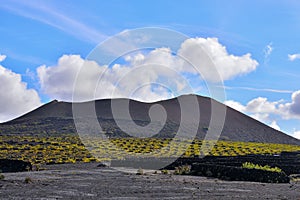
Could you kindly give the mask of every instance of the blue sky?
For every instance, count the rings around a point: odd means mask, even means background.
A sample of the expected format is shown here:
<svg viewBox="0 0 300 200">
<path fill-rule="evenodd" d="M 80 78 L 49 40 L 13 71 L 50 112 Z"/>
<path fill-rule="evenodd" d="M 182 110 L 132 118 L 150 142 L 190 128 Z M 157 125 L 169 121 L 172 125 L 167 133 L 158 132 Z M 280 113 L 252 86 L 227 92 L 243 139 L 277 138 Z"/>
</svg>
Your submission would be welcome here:
<svg viewBox="0 0 300 200">
<path fill-rule="evenodd" d="M 227 104 L 289 134 L 300 137 L 300 97 L 297 92 L 300 88 L 299 80 L 300 76 L 300 4 L 297 0 L 267 1 L 223 1 L 219 0 L 207 1 L 115 1 L 52 1 L 1 1 L 0 6 L 1 31 L 0 44 L 0 64 L 3 69 L 0 75 L 0 81 L 4 81 L 0 87 L 0 92 L 11 98 L 1 97 L 0 120 L 5 121 L 23 113 L 55 98 L 65 100 L 61 92 L 56 90 L 65 86 L 57 85 L 54 92 L 53 83 L 49 87 L 50 73 L 55 74 L 51 67 L 60 66 L 59 59 L 63 57 L 62 63 L 68 62 L 73 59 L 79 62 L 88 56 L 91 51 L 100 43 L 112 36 L 126 30 L 145 27 L 158 27 L 171 29 L 182 33 L 192 38 L 217 38 L 219 44 L 226 48 L 226 52 L 230 55 L 241 57 L 246 54 L 251 54 L 251 59 L 258 63 L 254 69 L 242 74 L 237 73 L 224 81 Z M 44 71 L 39 74 L 37 69 L 45 66 Z M 20 102 L 12 102 L 16 97 Z M 62 71 L 69 70 L 65 65 Z M 31 101 L 29 96 L 36 99 Z M 47 81 L 42 78 L 48 77 Z"/>
</svg>

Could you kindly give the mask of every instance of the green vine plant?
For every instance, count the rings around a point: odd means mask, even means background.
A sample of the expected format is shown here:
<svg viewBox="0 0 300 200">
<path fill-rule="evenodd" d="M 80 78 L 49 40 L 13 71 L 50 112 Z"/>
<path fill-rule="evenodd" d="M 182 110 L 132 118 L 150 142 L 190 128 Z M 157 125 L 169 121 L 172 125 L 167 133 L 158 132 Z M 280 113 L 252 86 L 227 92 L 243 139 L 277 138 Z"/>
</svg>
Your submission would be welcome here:
<svg viewBox="0 0 300 200">
<path fill-rule="evenodd" d="M 271 167 L 267 165 L 263 166 L 249 162 L 246 162 L 242 164 L 242 168 L 253 169 L 257 169 L 266 171 L 277 172 L 279 173 L 283 171 L 280 168 L 276 167 Z"/>
</svg>

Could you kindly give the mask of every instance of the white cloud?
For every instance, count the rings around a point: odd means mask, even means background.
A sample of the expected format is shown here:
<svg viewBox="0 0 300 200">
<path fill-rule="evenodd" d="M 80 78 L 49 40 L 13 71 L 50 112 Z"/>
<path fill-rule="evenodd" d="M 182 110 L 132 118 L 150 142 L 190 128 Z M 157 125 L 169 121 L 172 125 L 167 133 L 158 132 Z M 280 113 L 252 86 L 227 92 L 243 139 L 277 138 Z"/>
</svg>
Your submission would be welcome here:
<svg viewBox="0 0 300 200">
<path fill-rule="evenodd" d="M 258 65 L 257 61 L 251 58 L 251 54 L 246 54 L 242 56 L 236 56 L 228 53 L 225 46 L 222 46 L 219 42 L 217 38 L 191 38 L 184 41 L 179 51 L 179 55 L 185 58 L 196 67 L 196 69 L 202 73 L 204 80 L 208 81 L 219 82 L 223 80 L 228 80 L 240 75 L 248 73 L 255 70 Z M 220 79 L 216 74 L 217 71 L 220 75 Z M 208 55 L 211 59 L 206 59 Z"/>
<path fill-rule="evenodd" d="M 271 120 L 271 115 L 274 114 L 278 114 L 278 105 L 281 101 L 275 102 L 270 102 L 265 98 L 259 97 L 257 98 L 252 100 L 248 102 L 245 106 L 238 102 L 230 100 L 224 102 L 226 105 L 232 108 L 249 115 L 251 117 L 259 121 L 267 124 L 271 127 L 277 130 L 281 131 L 280 127 L 275 120 Z"/>
<path fill-rule="evenodd" d="M 32 89 L 28 89 L 26 83 L 22 82 L 21 75 L 17 74 L 6 68 L 0 65 L 0 122 L 8 121 L 25 113 L 41 105 L 40 99 L 37 92 Z M 2 55 L 0 59 L 2 62 L 6 57 Z"/>
<path fill-rule="evenodd" d="M 254 118 L 258 118 L 260 119 L 262 118 L 258 116 L 266 116 L 264 115 L 259 115 L 257 114 L 262 114 L 277 113 L 277 109 L 278 109 L 277 105 L 278 105 L 280 101 L 274 102 L 269 102 L 267 98 L 259 97 L 254 99 L 253 99 L 246 104 L 245 106 L 238 102 L 231 100 L 226 101 L 224 102 L 226 105 L 231 107 L 241 112 L 245 112 L 249 113 L 256 114 Z"/>
<path fill-rule="evenodd" d="M 40 66 L 37 71 L 41 86 L 43 92 L 53 98 L 68 101 L 72 101 L 73 86 L 76 81 L 80 83 L 76 91 L 76 100 L 85 100 L 105 98 L 128 97 L 143 101 L 155 101 L 169 98 L 181 94 L 192 93 L 192 89 L 189 88 L 188 75 L 197 75 L 196 70 L 181 57 L 186 58 L 194 64 L 204 74 L 207 81 L 220 81 L 229 79 L 242 74 L 248 73 L 254 70 L 258 64 L 249 54 L 240 57 L 228 54 L 225 47 L 220 44 L 216 38 L 192 38 L 183 42 L 178 52 L 179 56 L 174 55 L 170 48 L 164 47 L 146 51 L 134 52 L 125 56 L 124 59 L 127 63 L 115 64 L 111 67 L 105 65 L 100 66 L 95 62 L 82 59 L 79 55 L 63 55 L 58 61 L 57 66 Z M 215 65 L 210 65 L 209 61 L 205 60 L 206 55 L 210 56 Z M 216 78 L 216 70 L 221 74 L 221 80 Z M 80 76 L 76 79 L 76 75 L 81 69 Z"/>
<path fill-rule="evenodd" d="M 290 108 L 290 112 L 297 115 L 300 115 L 300 91 L 297 91 L 293 93 L 292 96 L 292 103 L 288 104 L 289 108 Z"/>
<path fill-rule="evenodd" d="M 240 103 L 232 100 L 228 100 L 224 102 L 224 104 L 236 110 L 241 112 L 245 112 L 246 111 L 246 107 Z"/>
<path fill-rule="evenodd" d="M 83 71 L 85 79 L 81 81 L 81 85 L 78 89 L 82 94 L 82 96 L 87 96 L 93 88 L 95 88 L 99 75 L 102 71 L 106 69 L 106 66 L 102 67 L 98 66 L 96 62 L 90 61 L 86 61 L 82 59 L 79 55 L 64 55 L 60 58 L 59 58 L 57 66 L 46 67 L 44 65 L 37 68 L 37 73 L 42 91 L 48 95 L 52 98 L 56 98 L 60 100 L 65 100 L 69 101 L 73 99 L 72 98 L 73 89 L 77 74 L 81 68 L 84 64 L 89 66 L 88 70 Z"/>
<path fill-rule="evenodd" d="M 6 55 L 1 55 L 0 53 L 0 62 L 4 61 L 6 59 Z"/>
<path fill-rule="evenodd" d="M 277 123 L 276 121 L 272 121 L 272 124 L 271 122 L 270 127 L 274 128 L 276 130 L 281 131 L 281 129 Z"/>
<path fill-rule="evenodd" d="M 276 121 L 272 120 L 272 116 L 278 116 L 282 119 L 286 120 L 291 119 L 300 119 L 300 91 L 295 91 L 291 96 L 291 102 L 286 103 L 282 100 L 276 101 L 270 101 L 266 98 L 260 97 L 254 99 L 250 101 L 245 105 L 242 105 L 241 103 L 231 100 L 225 101 L 224 103 L 229 106 L 241 112 L 243 112 L 258 120 L 266 123 L 270 123 L 275 127 L 277 127 L 275 123 Z"/>
<path fill-rule="evenodd" d="M 279 102 L 269 102 L 267 98 L 259 97 L 257 98 L 252 100 L 248 102 L 246 108 L 248 112 L 255 113 L 273 113 L 275 112 L 277 108 L 275 107 L 277 106 Z"/>
<path fill-rule="evenodd" d="M 297 59 L 300 59 L 300 54 L 288 54 L 288 59 L 291 61 L 293 61 Z"/>
<path fill-rule="evenodd" d="M 267 113 L 253 113 L 249 115 L 251 117 L 261 122 L 268 124 L 270 120 L 269 117 L 270 119 L 270 115 Z"/>
<path fill-rule="evenodd" d="M 241 103 L 231 100 L 225 101 L 224 104 L 240 112 L 247 114 L 251 117 L 259 121 L 267 123 L 269 120 L 269 114 L 268 112 L 264 112 L 266 111 L 264 107 L 264 102 L 266 102 L 266 99 L 261 97 L 259 98 L 254 99 L 247 103 L 247 105 L 242 105 Z"/>
<path fill-rule="evenodd" d="M 58 100 L 72 101 L 73 91 L 75 82 L 79 83 L 76 89 L 76 101 L 81 101 L 95 99 L 127 97 L 131 96 L 134 99 L 146 101 L 152 101 L 164 99 L 170 97 L 165 89 L 159 86 L 155 89 L 149 87 L 149 83 L 156 83 L 159 76 L 157 75 L 163 75 L 171 77 L 173 75 L 161 67 L 155 67 L 151 66 L 151 68 L 143 64 L 143 67 L 147 67 L 148 70 L 143 70 L 143 68 L 134 68 L 127 66 L 116 64 L 109 68 L 106 66 L 99 66 L 95 61 L 87 61 L 83 59 L 78 55 L 64 55 L 59 60 L 57 66 L 45 67 L 47 66 L 40 66 L 37 71 L 41 86 L 43 92 L 49 95 L 50 97 L 60 99 Z M 137 63 L 136 58 L 131 61 Z M 80 77 L 76 76 L 80 70 Z"/>
<path fill-rule="evenodd" d="M 291 119 L 293 118 L 300 119 L 300 89 L 299 91 L 295 91 L 292 95 L 292 98 L 291 96 L 292 101 L 288 103 L 282 104 L 279 107 L 280 112 L 283 113 L 284 118 L 287 119 Z"/>
<path fill-rule="evenodd" d="M 300 131 L 296 131 L 291 135 L 294 137 L 300 140 Z"/>
</svg>

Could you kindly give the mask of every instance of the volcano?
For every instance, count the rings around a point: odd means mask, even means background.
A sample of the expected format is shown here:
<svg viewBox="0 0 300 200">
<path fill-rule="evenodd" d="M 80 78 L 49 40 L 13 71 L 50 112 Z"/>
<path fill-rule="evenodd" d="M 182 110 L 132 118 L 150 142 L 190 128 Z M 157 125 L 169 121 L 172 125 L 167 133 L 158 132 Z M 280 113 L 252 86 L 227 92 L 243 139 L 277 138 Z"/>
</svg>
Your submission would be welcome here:
<svg viewBox="0 0 300 200">
<path fill-rule="evenodd" d="M 74 121 L 74 106 L 83 112 L 81 118 L 88 120 L 92 117 L 96 118 L 104 133 L 111 137 L 133 137 L 129 134 L 131 125 L 133 130 L 136 126 L 142 128 L 152 124 L 152 130 L 156 129 L 155 125 L 162 126 L 156 134 L 151 133 L 151 137 L 164 138 L 173 138 L 181 127 L 185 127 L 188 130 L 194 131 L 196 139 L 202 139 L 207 138 L 207 134 L 212 133 L 217 129 L 220 133 L 216 139 L 230 141 L 253 142 L 287 144 L 300 145 L 300 140 L 292 137 L 280 131 L 274 129 L 266 125 L 211 98 L 195 95 L 184 95 L 176 98 L 150 103 L 146 103 L 128 99 L 105 99 L 93 101 L 76 103 L 62 102 L 55 100 L 40 107 L 20 117 L 8 122 L 0 124 L 0 135 L 33 135 L 46 136 L 77 135 L 77 130 Z M 224 120 L 221 116 L 221 121 L 212 124 L 213 112 L 217 111 L 224 114 Z M 122 111 L 127 109 L 124 106 L 128 102 L 128 111 L 130 115 L 130 119 L 122 117 Z M 157 120 L 151 121 L 151 114 L 154 119 L 161 119 L 162 112 L 165 116 L 164 122 Z M 121 121 L 124 125 L 128 122 L 127 131 L 119 127 Z M 86 111 L 93 107 L 95 111 L 94 116 Z M 114 116 L 114 110 L 121 112 L 121 116 Z M 183 113 L 182 108 L 186 106 L 185 113 L 189 113 L 182 117 Z M 120 106 L 114 109 L 113 110 L 111 105 Z M 199 110 L 199 116 L 193 110 Z M 160 110 L 155 108 L 163 108 L 164 112 Z M 191 99 L 196 100 L 191 103 Z M 216 123 L 218 127 L 214 127 Z M 218 117 L 214 120 L 219 120 Z"/>
</svg>

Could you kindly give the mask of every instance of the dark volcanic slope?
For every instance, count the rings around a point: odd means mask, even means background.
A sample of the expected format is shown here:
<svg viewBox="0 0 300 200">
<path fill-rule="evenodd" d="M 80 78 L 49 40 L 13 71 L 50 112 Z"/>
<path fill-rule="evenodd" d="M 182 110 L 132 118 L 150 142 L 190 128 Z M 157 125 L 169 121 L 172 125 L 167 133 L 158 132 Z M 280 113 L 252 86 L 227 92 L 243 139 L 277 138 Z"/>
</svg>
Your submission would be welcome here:
<svg viewBox="0 0 300 200">
<path fill-rule="evenodd" d="M 300 145 L 300 141 L 294 138 L 274 129 L 235 110 L 209 98 L 198 96 L 192 96 L 197 98 L 200 111 L 200 120 L 196 120 L 199 125 L 197 138 L 203 139 L 209 126 L 211 117 L 211 109 L 212 101 L 218 108 L 226 110 L 226 118 L 220 139 L 224 140 L 254 142 L 280 143 Z M 0 125 L 0 134 L 19 134 L 34 135 L 38 134 L 49 135 L 55 135 L 76 133 L 73 119 L 72 108 L 72 103 L 53 101 L 29 113 L 14 120 Z M 149 114 L 149 110 L 152 105 L 157 104 L 163 106 L 167 114 L 167 122 L 159 134 L 153 137 L 173 137 L 177 131 L 181 120 L 180 102 L 184 104 L 189 104 L 189 98 L 191 95 L 180 96 L 180 97 L 164 101 L 153 103 L 144 103 L 130 100 L 129 107 L 130 113 L 132 118 L 136 124 L 143 126 L 147 125 L 150 121 Z M 95 107 L 99 122 L 104 131 L 112 137 L 126 137 L 128 135 L 118 128 L 114 120 L 111 109 L 111 102 L 119 104 L 127 100 L 124 99 L 115 99 L 111 100 L 99 100 L 95 102 Z M 90 105 L 92 102 L 76 103 L 84 110 L 86 106 Z M 188 126 L 192 124 L 196 117 L 191 114 L 186 121 L 191 122 Z M 125 109 L 120 106 L 119 110 Z"/>
</svg>

